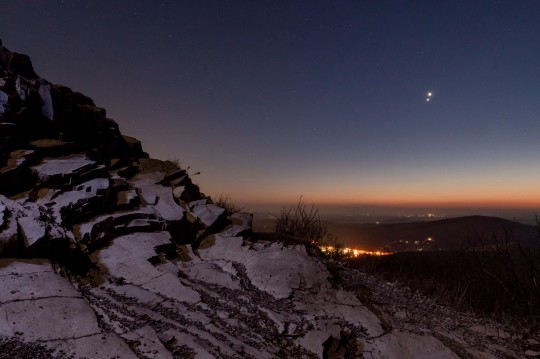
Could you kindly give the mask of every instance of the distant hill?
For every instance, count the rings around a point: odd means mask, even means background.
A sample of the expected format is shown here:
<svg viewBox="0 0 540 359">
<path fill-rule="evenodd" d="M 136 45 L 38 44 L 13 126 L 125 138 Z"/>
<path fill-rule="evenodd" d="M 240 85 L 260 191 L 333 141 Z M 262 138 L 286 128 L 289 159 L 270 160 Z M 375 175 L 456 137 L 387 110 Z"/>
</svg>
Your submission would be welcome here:
<svg viewBox="0 0 540 359">
<path fill-rule="evenodd" d="M 523 246 L 538 246 L 540 242 L 537 227 L 495 217 L 489 217 L 476 215 L 430 221 L 421 221 L 410 223 L 374 224 L 350 223 L 329 223 L 329 229 L 341 238 L 346 246 L 370 249 L 379 249 L 383 247 L 388 247 L 393 251 L 424 250 L 435 250 L 467 247 L 477 244 L 490 244 L 504 239 L 507 233 L 512 241 L 519 240 Z"/>
</svg>

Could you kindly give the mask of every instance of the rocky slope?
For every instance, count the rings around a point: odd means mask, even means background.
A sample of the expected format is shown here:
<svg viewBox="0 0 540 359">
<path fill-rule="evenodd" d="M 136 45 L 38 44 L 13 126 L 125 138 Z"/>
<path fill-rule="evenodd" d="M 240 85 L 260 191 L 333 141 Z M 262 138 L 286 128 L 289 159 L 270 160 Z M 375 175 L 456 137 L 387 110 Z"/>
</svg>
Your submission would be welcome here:
<svg viewBox="0 0 540 359">
<path fill-rule="evenodd" d="M 230 213 L 213 203 L 193 184 L 187 171 L 170 162 L 147 158 L 139 141 L 121 134 L 116 123 L 88 97 L 37 77 L 27 56 L 11 52 L 0 45 L 0 358 L 316 358 L 325 356 L 337 358 L 518 358 L 525 353 L 508 332 L 480 334 L 482 346 L 471 341 L 470 332 L 457 329 L 454 312 L 444 312 L 450 321 L 414 321 L 387 296 L 389 291 L 369 277 L 322 260 L 303 246 L 256 239 L 252 232 L 250 213 Z M 417 315 L 431 318 L 432 303 L 418 301 Z M 397 292 L 401 301 L 408 296 Z"/>
</svg>

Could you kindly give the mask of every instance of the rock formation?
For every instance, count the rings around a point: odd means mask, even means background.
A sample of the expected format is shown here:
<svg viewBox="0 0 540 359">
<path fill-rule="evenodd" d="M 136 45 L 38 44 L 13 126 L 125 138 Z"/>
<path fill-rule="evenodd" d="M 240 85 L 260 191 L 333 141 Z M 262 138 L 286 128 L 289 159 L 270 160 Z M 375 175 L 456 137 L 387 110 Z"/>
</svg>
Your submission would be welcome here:
<svg viewBox="0 0 540 359">
<path fill-rule="evenodd" d="M 89 98 L 66 87 L 50 83 L 37 75 L 28 56 L 9 51 L 0 44 L 0 358 L 319 358 L 458 358 L 456 347 L 467 345 L 448 334 L 432 335 L 429 330 L 400 327 L 394 317 L 368 301 L 361 285 L 355 282 L 361 276 L 310 254 L 303 245 L 288 245 L 275 241 L 256 241 L 251 227 L 251 213 L 229 213 L 206 197 L 192 181 L 187 171 L 170 162 L 147 158 L 139 141 L 121 134 L 117 124 Z M 498 354 L 494 344 L 486 357 Z M 462 349 L 469 355 L 481 358 L 475 351 Z"/>
</svg>

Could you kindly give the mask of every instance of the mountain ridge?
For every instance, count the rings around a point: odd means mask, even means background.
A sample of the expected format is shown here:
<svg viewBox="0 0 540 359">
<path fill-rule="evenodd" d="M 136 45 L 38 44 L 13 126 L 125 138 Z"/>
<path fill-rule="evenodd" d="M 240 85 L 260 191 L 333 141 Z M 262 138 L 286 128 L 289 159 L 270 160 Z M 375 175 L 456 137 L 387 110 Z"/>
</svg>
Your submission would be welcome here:
<svg viewBox="0 0 540 359">
<path fill-rule="evenodd" d="M 329 221 L 329 228 L 341 238 L 347 246 L 353 246 L 369 249 L 378 249 L 385 247 L 393 252 L 409 250 L 439 250 L 464 249 L 475 246 L 494 244 L 508 239 L 513 242 L 519 241 L 523 247 L 538 247 L 538 226 L 524 224 L 493 216 L 472 215 L 467 216 L 420 221 L 397 223 L 357 223 L 335 224 Z M 422 242 L 415 245 L 415 241 Z M 431 241 L 425 241 L 430 237 Z"/>
</svg>

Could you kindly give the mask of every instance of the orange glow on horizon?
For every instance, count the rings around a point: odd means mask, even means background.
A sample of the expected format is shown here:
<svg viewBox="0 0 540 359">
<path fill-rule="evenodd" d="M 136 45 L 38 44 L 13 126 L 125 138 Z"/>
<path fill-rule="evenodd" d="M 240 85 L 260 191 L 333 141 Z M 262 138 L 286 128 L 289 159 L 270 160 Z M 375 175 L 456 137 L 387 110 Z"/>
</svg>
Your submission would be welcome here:
<svg viewBox="0 0 540 359">
<path fill-rule="evenodd" d="M 540 208 L 540 196 L 509 197 L 475 197 L 467 196 L 450 198 L 445 196 L 428 198 L 421 196 L 415 198 L 411 196 L 404 197 L 384 198 L 377 199 L 373 198 L 359 198 L 357 199 L 352 196 L 345 198 L 330 198 L 326 196 L 310 196 L 306 195 L 302 197 L 306 204 L 348 206 L 402 207 L 425 207 L 448 208 L 494 208 L 521 209 L 536 209 Z M 242 196 L 241 201 L 245 203 L 257 205 L 269 204 L 270 205 L 295 205 L 301 196 L 277 196 L 265 198 L 250 199 Z"/>
<path fill-rule="evenodd" d="M 341 186 L 333 185 L 329 186 L 306 182 L 306 185 L 299 185 L 293 188 L 283 185 L 262 189 L 249 187 L 237 188 L 234 192 L 228 193 L 233 200 L 241 203 L 257 205 L 295 205 L 301 196 L 306 204 L 348 206 L 405 207 L 469 208 L 540 209 L 540 192 L 537 188 L 536 182 L 532 183 L 516 183 L 512 185 L 501 184 L 469 185 L 436 185 L 412 183 L 393 185 L 387 183 L 368 185 L 345 183 Z"/>
</svg>

